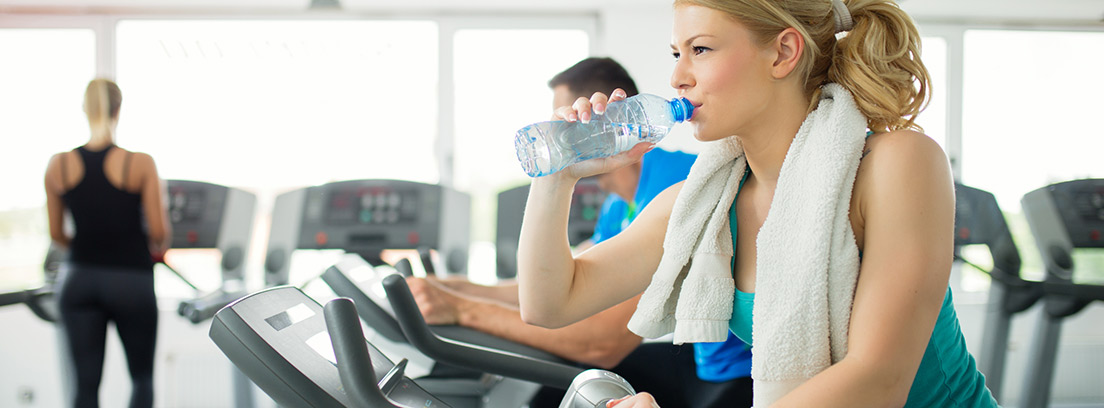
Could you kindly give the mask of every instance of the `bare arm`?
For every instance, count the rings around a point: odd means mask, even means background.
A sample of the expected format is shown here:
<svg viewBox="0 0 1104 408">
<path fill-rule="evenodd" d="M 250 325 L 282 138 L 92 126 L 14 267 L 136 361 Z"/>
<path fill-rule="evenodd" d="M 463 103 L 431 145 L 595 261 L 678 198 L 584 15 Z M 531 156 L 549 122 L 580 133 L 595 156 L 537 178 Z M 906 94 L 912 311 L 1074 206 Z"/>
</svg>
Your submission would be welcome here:
<svg viewBox="0 0 1104 408">
<path fill-rule="evenodd" d="M 566 208 L 558 209 L 563 214 L 551 215 L 552 210 L 543 207 L 538 193 L 532 192 L 523 223 L 519 253 L 519 297 L 522 315 L 526 322 L 549 328 L 561 327 L 581 320 L 639 294 L 648 286 L 663 253 L 662 245 L 671 209 L 681 187 L 681 182 L 667 189 L 656 197 L 624 231 L 573 258 L 567 245 L 566 230 Z"/>
<path fill-rule="evenodd" d="M 578 163 L 556 173 L 533 179 L 523 219 L 518 251 L 519 306 L 523 320 L 528 323 L 550 328 L 560 327 L 576 322 L 639 294 L 648 284 L 662 253 L 662 241 L 675 193 L 659 195 L 626 230 L 614 237 L 574 257 L 567 239 L 567 224 L 571 197 L 574 185 L 581 178 L 610 171 L 637 162 L 653 145 L 640 143 L 628 151 L 610 157 L 593 159 Z M 590 99 L 578 98 L 572 106 L 557 108 L 554 117 L 568 121 L 589 121 L 592 112 L 603 113 L 607 102 L 625 99 L 625 91 L 616 89 L 612 98 L 597 92 Z"/>
<path fill-rule="evenodd" d="M 516 308 L 518 305 L 518 285 L 516 280 L 508 280 L 496 285 L 491 286 L 475 284 L 469 281 L 465 278 L 444 278 L 436 281 L 443 286 L 458 293 L 478 298 L 483 298 L 493 300 L 504 304 L 511 305 Z"/>
<path fill-rule="evenodd" d="M 135 163 L 142 170 L 141 199 L 143 211 L 147 222 L 151 253 L 156 254 L 162 254 L 170 248 L 172 234 L 171 227 L 167 214 L 167 192 L 165 184 L 160 178 L 155 163 L 150 155 L 142 153 L 135 153 Z"/>
<path fill-rule="evenodd" d="M 863 222 L 863 257 L 849 328 L 848 354 L 842 361 L 822 372 L 780 400 L 775 406 L 813 406 L 836 407 L 904 405 L 937 319 L 947 287 L 952 259 L 954 211 L 953 180 L 943 151 L 929 138 L 916 132 L 901 131 L 882 135 L 860 168 L 855 194 Z"/>
<path fill-rule="evenodd" d="M 49 229 L 51 239 L 57 246 L 67 249 L 70 244 L 71 238 L 65 234 L 64 227 L 65 204 L 61 197 L 64 193 L 63 178 L 60 166 L 60 160 L 64 160 L 64 152 L 53 156 L 49 162 L 45 176 L 45 187 Z"/>
<path fill-rule="evenodd" d="M 574 324 L 558 329 L 548 329 L 530 325 L 522 321 L 518 308 L 487 299 L 457 293 L 424 279 L 416 278 L 406 278 L 420 309 L 430 324 L 458 324 L 548 352 L 566 359 L 608 369 L 614 367 L 640 344 L 641 338 L 630 332 L 626 325 L 636 307 L 639 296 L 617 305 Z"/>
</svg>

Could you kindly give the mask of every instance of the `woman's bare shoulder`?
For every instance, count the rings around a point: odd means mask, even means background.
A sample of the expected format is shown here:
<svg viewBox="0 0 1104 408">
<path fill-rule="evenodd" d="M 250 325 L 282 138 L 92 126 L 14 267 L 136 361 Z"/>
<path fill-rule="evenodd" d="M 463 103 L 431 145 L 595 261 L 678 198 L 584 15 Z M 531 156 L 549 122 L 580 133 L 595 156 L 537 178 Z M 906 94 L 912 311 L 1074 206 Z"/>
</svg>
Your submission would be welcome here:
<svg viewBox="0 0 1104 408">
<path fill-rule="evenodd" d="M 919 171 L 929 170 L 935 167 L 943 167 L 947 165 L 947 158 L 941 146 L 929 136 L 913 130 L 899 130 L 885 133 L 876 133 L 868 137 L 860 164 L 857 179 L 857 184 L 867 179 L 875 179 L 905 175 Z"/>
<path fill-rule="evenodd" d="M 939 144 L 929 136 L 913 130 L 900 130 L 892 132 L 878 133 L 870 136 L 867 140 L 856 178 L 852 198 L 852 214 L 860 217 L 852 221 L 860 229 L 872 202 L 885 202 L 885 200 L 874 200 L 879 196 L 912 196 L 931 193 L 928 189 L 953 188 L 949 163 L 946 155 Z"/>
<path fill-rule="evenodd" d="M 143 174 L 156 169 L 153 157 L 148 153 L 125 150 L 120 148 L 125 154 L 130 156 L 131 166 L 133 169 Z"/>
<path fill-rule="evenodd" d="M 45 181 L 49 190 L 61 193 L 62 188 L 62 182 L 63 176 L 62 172 L 63 166 L 62 160 L 70 160 L 66 156 L 74 153 L 71 151 L 57 152 L 51 156 L 47 164 L 45 175 Z"/>
</svg>

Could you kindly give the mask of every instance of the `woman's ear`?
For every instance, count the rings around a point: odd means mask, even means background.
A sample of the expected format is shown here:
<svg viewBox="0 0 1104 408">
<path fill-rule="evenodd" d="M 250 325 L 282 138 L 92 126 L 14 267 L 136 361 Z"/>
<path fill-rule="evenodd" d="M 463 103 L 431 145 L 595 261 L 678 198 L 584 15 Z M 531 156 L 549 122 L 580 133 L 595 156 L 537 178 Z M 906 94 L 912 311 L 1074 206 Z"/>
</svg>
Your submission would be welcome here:
<svg viewBox="0 0 1104 408">
<path fill-rule="evenodd" d="M 777 56 L 774 62 L 771 70 L 772 76 L 776 79 L 783 79 L 793 72 L 801 58 L 804 50 L 804 38 L 795 28 L 789 27 L 779 33 L 773 42 L 772 46 Z"/>
</svg>

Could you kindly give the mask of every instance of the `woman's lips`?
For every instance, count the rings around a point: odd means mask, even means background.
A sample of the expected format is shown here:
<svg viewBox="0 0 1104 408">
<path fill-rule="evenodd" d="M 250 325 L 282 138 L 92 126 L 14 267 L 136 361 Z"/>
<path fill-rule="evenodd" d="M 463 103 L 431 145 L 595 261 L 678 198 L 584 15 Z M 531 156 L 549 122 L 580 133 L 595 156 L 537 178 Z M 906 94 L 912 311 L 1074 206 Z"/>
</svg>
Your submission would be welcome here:
<svg viewBox="0 0 1104 408">
<path fill-rule="evenodd" d="M 701 103 L 695 102 L 692 100 L 687 99 L 691 104 L 693 106 L 693 110 L 691 114 L 691 117 L 686 121 L 692 121 L 697 115 L 698 117 L 698 111 L 702 105 Z"/>
</svg>

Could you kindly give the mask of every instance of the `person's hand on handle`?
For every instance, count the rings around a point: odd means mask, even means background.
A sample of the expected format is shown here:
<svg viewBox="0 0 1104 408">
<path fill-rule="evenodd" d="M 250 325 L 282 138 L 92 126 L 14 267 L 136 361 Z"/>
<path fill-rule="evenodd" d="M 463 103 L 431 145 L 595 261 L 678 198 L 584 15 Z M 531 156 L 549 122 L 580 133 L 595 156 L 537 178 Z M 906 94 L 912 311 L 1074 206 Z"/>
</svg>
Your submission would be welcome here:
<svg viewBox="0 0 1104 408">
<path fill-rule="evenodd" d="M 153 261 L 155 264 L 160 263 L 165 263 L 165 255 L 166 251 L 160 250 L 155 250 L 151 251 L 151 257 Z"/>
<path fill-rule="evenodd" d="M 553 174 L 562 177 L 578 179 L 612 171 L 639 161 L 645 153 L 654 147 L 654 143 L 639 143 L 631 149 L 613 156 L 588 160 L 574 164 L 561 171 Z M 576 100 L 573 105 L 560 107 L 554 110 L 553 120 L 561 120 L 569 122 L 576 122 L 589 123 L 593 116 L 604 114 L 608 103 L 626 99 L 626 92 L 619 88 L 613 91 L 610 96 L 597 92 L 588 99 L 581 97 Z"/>
<path fill-rule="evenodd" d="M 431 279 L 408 277 L 406 281 L 417 304 L 427 323 L 433 325 L 454 325 L 459 323 L 461 310 L 465 304 L 465 299 L 440 286 Z"/>
<path fill-rule="evenodd" d="M 609 401 L 606 405 L 607 408 L 660 408 L 653 396 L 646 392 L 642 392 L 635 395 L 621 398 L 616 400 Z"/>
</svg>

